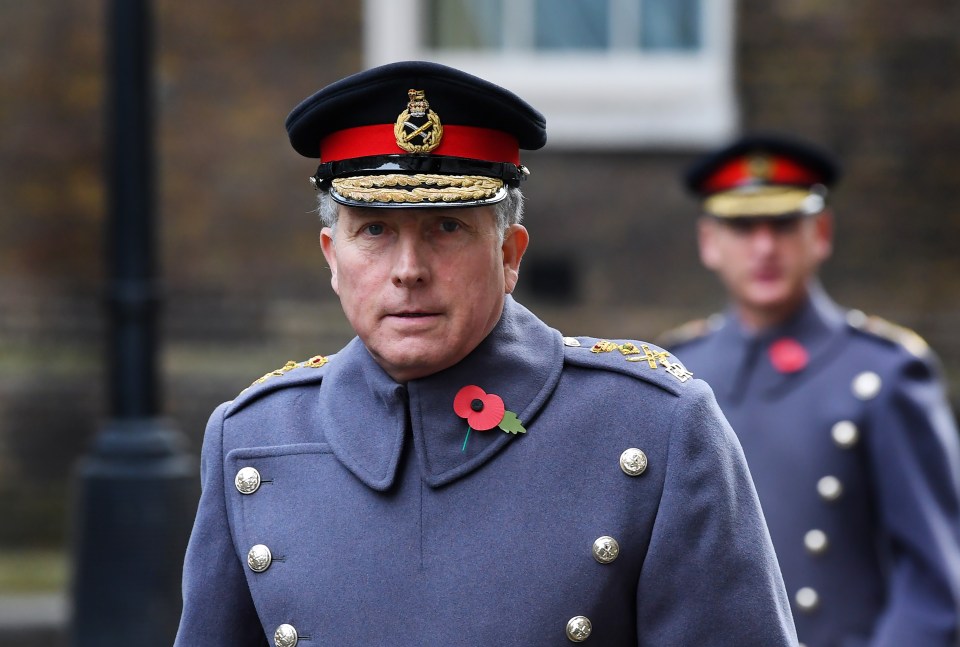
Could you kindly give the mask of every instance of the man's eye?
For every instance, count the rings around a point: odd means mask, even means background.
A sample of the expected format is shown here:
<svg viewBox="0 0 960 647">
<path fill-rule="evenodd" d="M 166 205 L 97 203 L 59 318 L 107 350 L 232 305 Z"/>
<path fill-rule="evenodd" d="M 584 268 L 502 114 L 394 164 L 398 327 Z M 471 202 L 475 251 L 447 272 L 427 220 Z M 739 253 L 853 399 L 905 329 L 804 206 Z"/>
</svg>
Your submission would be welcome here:
<svg viewBox="0 0 960 647">
<path fill-rule="evenodd" d="M 450 220 L 446 220 L 441 223 L 441 228 L 444 232 L 449 233 L 455 232 L 460 229 L 461 225 L 458 221 Z"/>
<path fill-rule="evenodd" d="M 801 220 L 798 218 L 788 218 L 779 220 L 773 222 L 773 228 L 775 233 L 780 234 L 791 234 L 799 229 Z"/>
<path fill-rule="evenodd" d="M 729 229 L 738 235 L 749 235 L 755 228 L 755 223 L 745 219 L 732 219 L 726 223 Z"/>
<path fill-rule="evenodd" d="M 370 235 L 377 236 L 381 235 L 384 231 L 384 227 L 382 224 L 378 224 L 374 223 L 366 226 L 366 232 Z"/>
</svg>

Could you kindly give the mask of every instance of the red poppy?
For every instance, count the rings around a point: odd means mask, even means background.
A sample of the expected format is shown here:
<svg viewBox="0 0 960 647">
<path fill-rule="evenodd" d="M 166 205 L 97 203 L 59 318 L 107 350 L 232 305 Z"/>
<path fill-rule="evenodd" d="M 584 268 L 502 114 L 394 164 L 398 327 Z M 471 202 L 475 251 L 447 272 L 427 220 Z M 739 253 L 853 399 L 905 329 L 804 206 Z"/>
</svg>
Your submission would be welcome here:
<svg viewBox="0 0 960 647">
<path fill-rule="evenodd" d="M 505 407 L 503 399 L 494 394 L 488 394 L 478 386 L 468 385 L 460 389 L 454 399 L 453 407 L 458 416 L 466 419 L 470 428 L 482 431 L 491 429 L 500 424 L 504 417 Z"/>
<path fill-rule="evenodd" d="M 806 367 L 809 361 L 809 355 L 806 349 L 797 340 L 788 337 L 784 337 L 772 343 L 769 349 L 769 357 L 772 364 L 776 370 L 782 373 L 794 373 L 799 371 Z"/>
</svg>

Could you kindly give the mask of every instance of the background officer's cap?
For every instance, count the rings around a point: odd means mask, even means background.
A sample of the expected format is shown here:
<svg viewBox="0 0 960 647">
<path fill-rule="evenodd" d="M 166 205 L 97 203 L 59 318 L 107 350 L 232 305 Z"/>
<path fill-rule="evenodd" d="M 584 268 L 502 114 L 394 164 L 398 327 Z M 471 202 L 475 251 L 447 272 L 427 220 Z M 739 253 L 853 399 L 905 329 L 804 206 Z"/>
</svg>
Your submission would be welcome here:
<svg viewBox="0 0 960 647">
<path fill-rule="evenodd" d="M 436 63 L 411 61 L 380 66 L 345 78 L 326 87 L 301 102 L 285 120 L 292 147 L 301 154 L 322 161 L 312 181 L 342 204 L 375 207 L 463 206 L 496 203 L 506 195 L 505 185 L 518 186 L 529 172 L 520 164 L 519 149 L 540 149 L 546 142 L 545 119 L 540 113 L 510 91 L 462 71 Z"/>
<path fill-rule="evenodd" d="M 702 199 L 702 208 L 706 214 L 721 218 L 748 218 L 795 217 L 819 213 L 824 209 L 827 189 L 839 179 L 840 169 L 830 155 L 812 145 L 781 136 L 771 135 L 751 135 L 743 138 L 720 150 L 701 158 L 690 167 L 684 177 L 686 188 Z"/>
</svg>

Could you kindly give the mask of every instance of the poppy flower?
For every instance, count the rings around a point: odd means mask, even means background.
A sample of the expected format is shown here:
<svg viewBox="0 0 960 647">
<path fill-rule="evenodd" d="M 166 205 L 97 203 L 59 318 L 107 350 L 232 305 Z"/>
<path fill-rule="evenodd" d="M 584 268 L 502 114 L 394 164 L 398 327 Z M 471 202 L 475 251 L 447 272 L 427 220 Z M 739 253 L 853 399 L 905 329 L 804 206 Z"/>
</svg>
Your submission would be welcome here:
<svg viewBox="0 0 960 647">
<path fill-rule="evenodd" d="M 504 417 L 505 407 L 503 400 L 495 394 L 488 394 L 478 386 L 468 385 L 460 389 L 454 399 L 453 407 L 457 415 L 467 420 L 469 427 L 481 431 L 488 430 L 498 426 Z"/>
<path fill-rule="evenodd" d="M 805 368 L 809 361 L 809 356 L 807 350 L 797 340 L 786 337 L 777 340 L 771 344 L 768 351 L 770 360 L 775 369 L 782 373 L 795 373 Z"/>
<path fill-rule="evenodd" d="M 515 413 L 505 410 L 504 400 L 495 394 L 488 394 L 481 388 L 475 385 L 469 385 L 460 389 L 454 399 L 453 408 L 458 415 L 468 421 L 468 427 L 461 451 L 465 451 L 471 430 L 485 431 L 497 427 L 510 434 L 527 433 L 525 429 Z"/>
</svg>

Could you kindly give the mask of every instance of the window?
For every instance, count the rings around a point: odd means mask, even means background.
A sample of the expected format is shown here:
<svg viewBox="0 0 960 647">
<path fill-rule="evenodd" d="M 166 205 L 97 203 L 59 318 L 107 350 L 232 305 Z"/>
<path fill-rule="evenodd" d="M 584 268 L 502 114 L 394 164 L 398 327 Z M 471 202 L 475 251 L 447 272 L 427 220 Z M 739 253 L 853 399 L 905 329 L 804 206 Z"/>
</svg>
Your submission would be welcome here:
<svg viewBox="0 0 960 647">
<path fill-rule="evenodd" d="M 427 50 L 468 50 L 479 52 L 509 49 L 524 51 L 560 52 L 566 50 L 604 52 L 608 50 L 629 51 L 698 50 L 701 46 L 700 0 L 518 0 L 508 3 L 504 0 L 426 0 L 423 4 L 424 40 Z"/>
<path fill-rule="evenodd" d="M 547 115 L 549 148 L 628 149 L 718 144 L 732 134 L 736 125 L 732 64 L 733 0 L 365 0 L 365 55 L 368 66 L 406 59 L 432 60 L 461 68 L 514 90 Z"/>
</svg>

